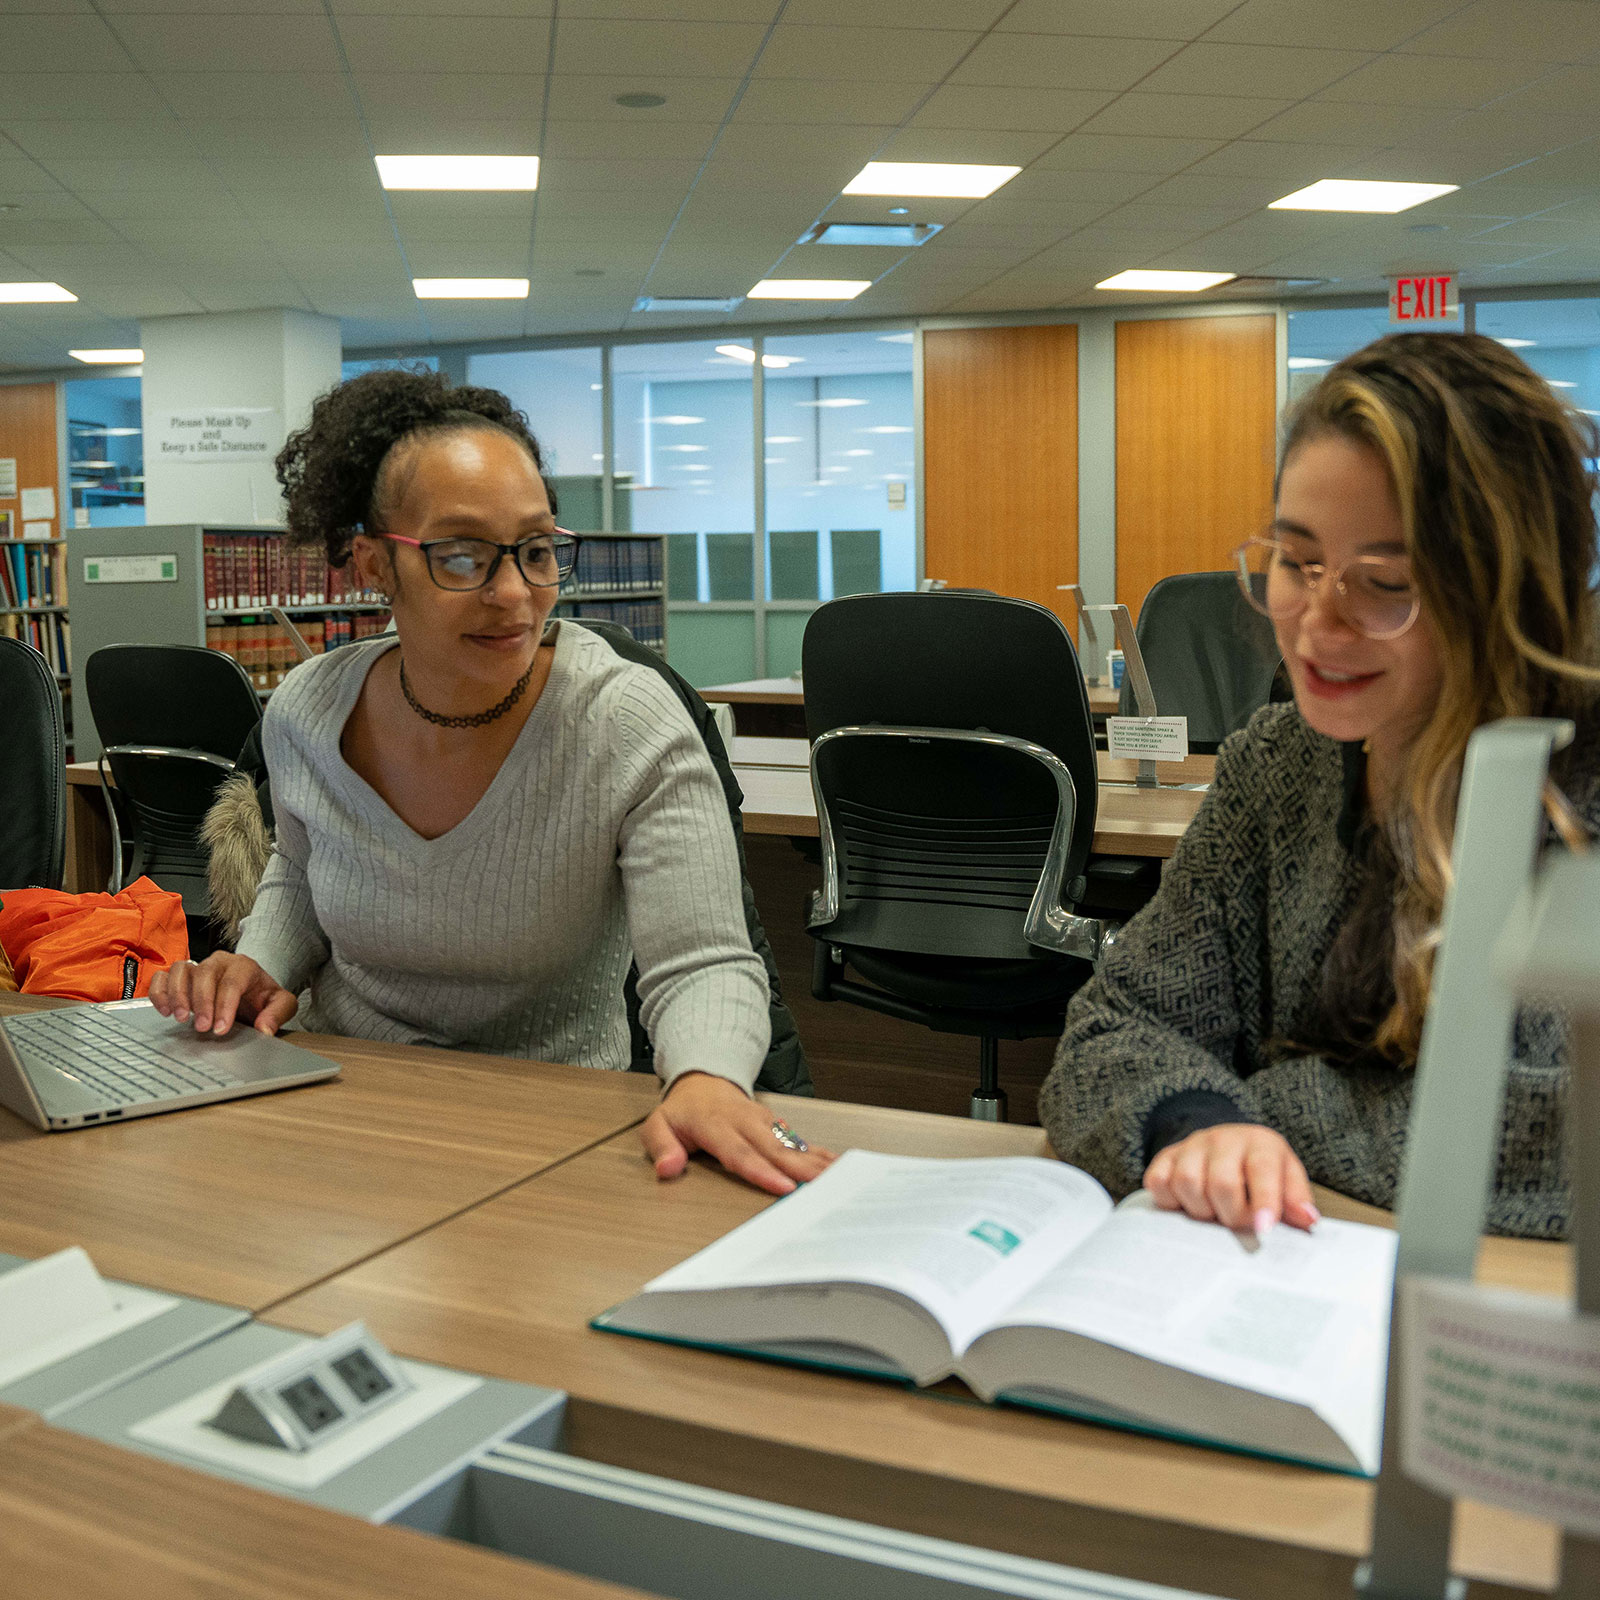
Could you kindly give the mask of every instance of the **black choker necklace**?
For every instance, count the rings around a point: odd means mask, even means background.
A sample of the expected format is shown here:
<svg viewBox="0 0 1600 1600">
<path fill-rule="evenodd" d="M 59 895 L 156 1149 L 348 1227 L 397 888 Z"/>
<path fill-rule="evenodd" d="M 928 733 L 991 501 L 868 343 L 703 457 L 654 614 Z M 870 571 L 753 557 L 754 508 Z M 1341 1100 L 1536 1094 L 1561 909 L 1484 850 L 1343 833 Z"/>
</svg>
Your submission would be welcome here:
<svg viewBox="0 0 1600 1600">
<path fill-rule="evenodd" d="M 459 728 L 472 728 L 487 725 L 507 713 L 520 699 L 526 690 L 538 659 L 537 650 L 526 671 L 505 697 L 494 706 L 483 712 L 473 715 L 444 715 L 425 708 L 415 697 L 406 678 L 403 659 L 400 665 L 400 684 L 406 701 L 417 714 L 429 722 L 442 727 Z"/>
</svg>

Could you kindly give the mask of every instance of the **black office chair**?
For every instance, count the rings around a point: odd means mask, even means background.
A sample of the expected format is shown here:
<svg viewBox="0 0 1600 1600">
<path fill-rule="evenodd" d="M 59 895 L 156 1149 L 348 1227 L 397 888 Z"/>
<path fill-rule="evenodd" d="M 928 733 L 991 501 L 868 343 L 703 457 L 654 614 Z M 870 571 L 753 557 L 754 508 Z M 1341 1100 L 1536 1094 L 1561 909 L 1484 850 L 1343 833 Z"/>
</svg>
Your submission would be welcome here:
<svg viewBox="0 0 1600 1600">
<path fill-rule="evenodd" d="M 64 873 L 66 781 L 64 720 L 60 690 L 46 659 L 29 645 L 9 638 L 0 638 L 0 706 L 5 707 L 6 733 L 4 760 L 0 760 L 0 890 L 33 886 L 60 890 Z"/>
<path fill-rule="evenodd" d="M 112 828 L 112 893 L 127 879 L 143 875 L 183 898 L 192 954 L 205 954 L 214 944 L 207 879 L 207 852 L 199 831 L 221 783 L 233 772 L 237 754 L 261 718 L 261 704 L 250 679 L 235 660 L 218 651 L 196 646 L 126 644 L 104 647 L 88 657 L 83 678 L 89 707 L 103 750 L 98 764 Z M 130 825 L 132 838 L 124 843 L 119 805 Z M 108 766 L 116 785 L 114 795 L 105 781 Z"/>
<path fill-rule="evenodd" d="M 1160 715 L 1187 716 L 1190 751 L 1214 754 L 1222 742 L 1272 698 L 1281 657 L 1270 621 L 1246 602 L 1231 571 L 1176 575 L 1160 580 L 1147 594 L 1137 620 L 1136 634 Z M 1125 717 L 1138 714 L 1131 686 L 1125 676 L 1119 709 Z"/>
<path fill-rule="evenodd" d="M 974 1118 L 1004 1120 L 1005 1098 L 998 1085 L 998 1040 L 1059 1034 L 1067 1001 L 1086 979 L 1116 924 L 1094 914 L 1090 856 L 1098 794 L 1095 749 L 1084 681 L 1070 637 L 1055 614 L 1031 602 L 973 591 L 856 595 L 821 606 L 808 622 L 803 645 L 805 703 L 819 822 L 823 887 L 813 900 L 808 930 L 816 940 L 813 992 L 820 1001 L 843 1000 L 932 1028 L 980 1039 L 980 1083 L 970 1105 Z"/>
</svg>

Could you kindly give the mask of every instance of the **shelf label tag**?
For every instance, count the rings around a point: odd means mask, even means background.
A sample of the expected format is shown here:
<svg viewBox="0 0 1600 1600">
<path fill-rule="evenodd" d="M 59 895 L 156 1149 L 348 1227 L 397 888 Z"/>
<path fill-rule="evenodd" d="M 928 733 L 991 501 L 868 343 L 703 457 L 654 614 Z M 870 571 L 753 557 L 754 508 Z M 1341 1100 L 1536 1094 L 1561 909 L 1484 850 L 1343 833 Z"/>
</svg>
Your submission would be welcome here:
<svg viewBox="0 0 1600 1600">
<path fill-rule="evenodd" d="M 1189 753 L 1186 716 L 1152 717 L 1108 717 L 1106 722 L 1107 754 L 1113 757 L 1138 760 L 1179 761 L 1186 759 Z"/>
<path fill-rule="evenodd" d="M 1402 1280 L 1401 1455 L 1406 1474 L 1442 1494 L 1466 1497 L 1549 1521 L 1592 1538 L 1600 1536 L 1600 1317 L 1579 1314 L 1567 1300 L 1437 1278 L 1415 1277 Z"/>
<path fill-rule="evenodd" d="M 177 581 L 177 553 L 148 555 L 125 554 L 84 558 L 84 581 L 90 584 L 172 582 Z"/>
</svg>

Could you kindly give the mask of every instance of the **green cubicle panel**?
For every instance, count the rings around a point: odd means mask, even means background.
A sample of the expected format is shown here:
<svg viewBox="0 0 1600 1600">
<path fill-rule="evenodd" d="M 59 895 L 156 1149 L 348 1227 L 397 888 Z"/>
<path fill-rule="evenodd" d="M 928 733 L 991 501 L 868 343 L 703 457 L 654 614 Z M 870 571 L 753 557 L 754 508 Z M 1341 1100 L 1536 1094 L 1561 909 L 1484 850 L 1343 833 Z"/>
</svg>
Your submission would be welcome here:
<svg viewBox="0 0 1600 1600">
<path fill-rule="evenodd" d="M 670 600 L 692 602 L 699 600 L 699 541 L 696 533 L 678 533 L 664 535 L 667 558 L 667 592 Z"/>
<path fill-rule="evenodd" d="M 669 661 L 694 687 L 750 680 L 756 676 L 754 611 L 714 611 L 695 606 L 673 606 L 669 608 Z"/>
<path fill-rule="evenodd" d="M 548 491 L 555 497 L 557 520 L 564 527 L 580 532 L 601 530 L 604 526 L 602 476 L 597 474 L 551 476 L 547 480 Z M 611 531 L 631 532 L 631 475 L 616 475 L 613 479 L 613 501 Z"/>
<path fill-rule="evenodd" d="M 797 672 L 801 669 L 802 644 L 805 628 L 812 614 L 811 610 L 768 610 L 766 617 L 766 654 L 767 676 L 782 678 Z"/>
<path fill-rule="evenodd" d="M 746 533 L 707 533 L 705 537 L 706 559 L 709 583 L 709 600 L 714 601 L 751 601 L 754 597 L 753 534 Z"/>
<path fill-rule="evenodd" d="M 836 598 L 851 594 L 879 592 L 883 588 L 882 578 L 881 529 L 834 529 L 831 535 L 831 554 L 833 593 Z"/>
<path fill-rule="evenodd" d="M 768 533 L 769 591 L 771 600 L 817 600 L 819 593 L 818 530 L 790 531 L 775 530 Z"/>
</svg>

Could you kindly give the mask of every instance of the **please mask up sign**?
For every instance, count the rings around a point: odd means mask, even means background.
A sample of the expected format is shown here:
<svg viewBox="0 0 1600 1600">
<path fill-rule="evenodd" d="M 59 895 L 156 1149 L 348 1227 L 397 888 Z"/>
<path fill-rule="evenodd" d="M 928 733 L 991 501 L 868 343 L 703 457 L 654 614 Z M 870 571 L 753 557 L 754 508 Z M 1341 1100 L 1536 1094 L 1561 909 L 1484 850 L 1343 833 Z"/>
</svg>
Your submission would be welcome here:
<svg viewBox="0 0 1600 1600">
<path fill-rule="evenodd" d="M 1453 273 L 1431 274 L 1399 277 L 1391 281 L 1389 296 L 1390 323 L 1406 324 L 1456 319 L 1460 312 L 1457 279 Z"/>
</svg>

